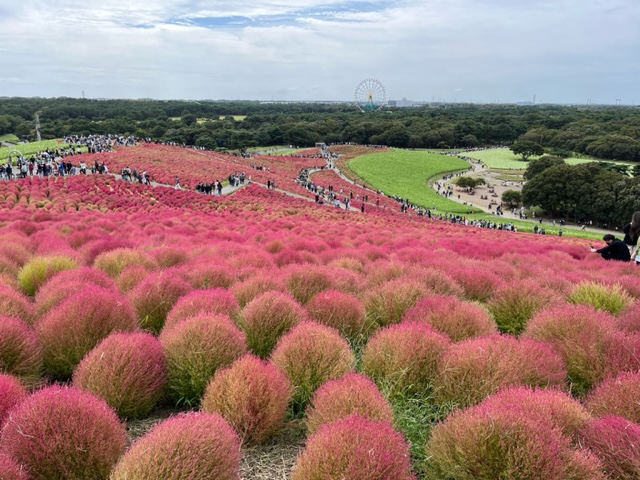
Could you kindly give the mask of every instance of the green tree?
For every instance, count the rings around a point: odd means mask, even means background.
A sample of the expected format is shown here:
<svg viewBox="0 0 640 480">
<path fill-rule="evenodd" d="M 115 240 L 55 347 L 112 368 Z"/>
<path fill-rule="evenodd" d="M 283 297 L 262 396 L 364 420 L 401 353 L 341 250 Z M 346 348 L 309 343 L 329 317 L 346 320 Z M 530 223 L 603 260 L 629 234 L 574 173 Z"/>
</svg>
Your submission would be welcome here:
<svg viewBox="0 0 640 480">
<path fill-rule="evenodd" d="M 544 152 L 544 148 L 540 144 L 533 142 L 524 140 L 526 141 L 518 141 L 513 144 L 509 149 L 516 155 L 520 155 L 525 162 L 529 157 L 533 156 L 542 155 Z"/>
<path fill-rule="evenodd" d="M 540 157 L 541 158 L 530 160 L 522 177 L 526 180 L 530 180 L 538 174 L 547 169 L 553 166 L 565 164 L 564 159 L 560 157 L 549 155 L 544 155 Z"/>
<path fill-rule="evenodd" d="M 520 191 L 512 190 L 506 190 L 501 197 L 502 201 L 507 204 L 511 208 L 519 206 L 522 202 L 522 195 Z"/>
</svg>

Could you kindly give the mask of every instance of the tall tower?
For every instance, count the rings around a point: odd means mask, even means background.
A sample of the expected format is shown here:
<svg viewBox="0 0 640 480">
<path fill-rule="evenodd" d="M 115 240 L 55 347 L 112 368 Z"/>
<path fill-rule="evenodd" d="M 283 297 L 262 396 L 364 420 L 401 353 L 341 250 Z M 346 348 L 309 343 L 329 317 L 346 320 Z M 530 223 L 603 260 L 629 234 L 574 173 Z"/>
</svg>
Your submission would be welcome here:
<svg viewBox="0 0 640 480">
<path fill-rule="evenodd" d="M 41 141 L 40 126 L 39 113 L 35 113 L 35 123 L 36 137 L 36 141 L 40 142 Z"/>
</svg>

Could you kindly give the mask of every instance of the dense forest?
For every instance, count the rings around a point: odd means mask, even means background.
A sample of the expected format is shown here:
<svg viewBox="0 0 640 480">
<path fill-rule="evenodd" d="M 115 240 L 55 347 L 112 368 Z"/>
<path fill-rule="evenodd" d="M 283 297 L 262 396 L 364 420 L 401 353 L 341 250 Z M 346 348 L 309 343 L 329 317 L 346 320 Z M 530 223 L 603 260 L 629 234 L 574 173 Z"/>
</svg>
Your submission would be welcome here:
<svg viewBox="0 0 640 480">
<path fill-rule="evenodd" d="M 508 145 L 518 140 L 538 143 L 550 154 L 568 157 L 576 153 L 606 159 L 640 161 L 640 108 L 616 106 L 503 105 L 441 104 L 410 108 L 391 108 L 364 114 L 352 105 L 324 103 L 269 103 L 245 101 L 209 101 L 103 100 L 67 98 L 4 98 L 0 99 L 0 135 L 13 134 L 26 141 L 35 138 L 35 114 L 39 114 L 42 139 L 59 138 L 69 134 L 117 133 L 216 149 L 239 149 L 252 147 L 288 144 L 305 147 L 321 141 L 329 143 L 352 142 L 363 144 L 381 144 L 405 148 L 460 148 L 504 144 Z"/>
</svg>

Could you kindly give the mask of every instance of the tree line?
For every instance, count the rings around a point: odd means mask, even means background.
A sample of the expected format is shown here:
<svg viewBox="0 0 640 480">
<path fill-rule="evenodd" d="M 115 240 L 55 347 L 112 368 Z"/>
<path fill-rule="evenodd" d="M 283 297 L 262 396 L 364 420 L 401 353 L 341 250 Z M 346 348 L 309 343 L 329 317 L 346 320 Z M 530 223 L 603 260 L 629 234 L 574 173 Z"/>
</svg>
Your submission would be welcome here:
<svg viewBox="0 0 640 480">
<path fill-rule="evenodd" d="M 390 108 L 364 114 L 351 105 L 336 103 L 273 103 L 253 101 L 107 100 L 65 98 L 22 98 L 0 97 L 0 134 L 14 134 L 25 140 L 35 139 L 34 115 L 39 113 L 42 139 L 59 138 L 69 134 L 95 134 L 116 133 L 223 150 L 289 144 L 303 147 L 312 146 L 317 142 L 338 143 L 381 144 L 402 148 L 470 148 L 494 145 L 512 145 L 515 141 L 535 143 L 543 147 L 546 153 L 567 157 L 577 154 L 628 161 L 640 161 L 640 108 L 616 106 L 569 106 L 547 105 L 523 106 L 512 105 L 436 104 L 410 108 Z"/>
</svg>

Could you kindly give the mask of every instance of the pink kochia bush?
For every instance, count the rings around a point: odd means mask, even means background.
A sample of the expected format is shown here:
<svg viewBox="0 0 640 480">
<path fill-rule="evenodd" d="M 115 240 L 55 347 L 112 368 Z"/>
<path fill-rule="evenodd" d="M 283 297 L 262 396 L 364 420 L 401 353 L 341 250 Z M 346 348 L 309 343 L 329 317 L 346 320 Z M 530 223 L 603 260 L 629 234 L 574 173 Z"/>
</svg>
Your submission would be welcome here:
<svg viewBox="0 0 640 480">
<path fill-rule="evenodd" d="M 44 351 L 43 365 L 46 372 L 59 379 L 69 378 L 84 355 L 92 349 L 104 338 L 114 331 L 132 331 L 138 328 L 134 312 L 128 300 L 115 290 L 109 290 L 93 285 L 89 285 L 68 298 L 45 315 L 35 326 L 43 345 Z"/>
<path fill-rule="evenodd" d="M 335 420 L 356 414 L 368 419 L 385 421 L 391 424 L 393 420 L 393 411 L 391 406 L 370 378 L 361 374 L 350 372 L 337 379 L 328 381 L 318 388 L 311 399 L 311 403 L 306 412 L 306 425 L 310 434 L 315 433 L 320 425 L 329 423 Z"/>
<path fill-rule="evenodd" d="M 160 342 L 149 333 L 134 332 L 132 333 L 114 333 L 103 340 L 85 356 L 75 370 L 73 376 L 74 385 L 91 392 L 105 400 L 121 418 L 139 418 L 150 412 L 162 395 L 166 379 L 164 356 Z"/>
<path fill-rule="evenodd" d="M 586 406 L 595 416 L 602 416 L 611 414 L 621 416 L 635 423 L 640 423 L 640 372 L 627 372 L 605 380 L 593 389 L 586 398 Z"/>
<path fill-rule="evenodd" d="M 294 386 L 293 407 L 296 413 L 302 412 L 313 392 L 325 381 L 336 378 L 353 369 L 355 362 L 355 357 L 348 344 L 335 329 L 310 321 L 306 321 L 299 324 L 281 338 L 271 356 L 272 361 L 285 372 L 285 374 Z"/>
<path fill-rule="evenodd" d="M 382 387 L 391 392 L 400 393 L 407 390 L 413 393 L 423 393 L 431 389 L 441 355 L 446 351 L 450 343 L 448 338 L 433 330 L 431 326 L 426 323 L 418 322 L 403 322 L 380 330 L 371 337 L 364 349 L 362 355 L 362 369 Z"/>
<path fill-rule="evenodd" d="M 411 471 L 409 456 L 409 447 L 400 434 L 394 430 L 388 422 L 371 420 L 358 415 L 351 415 L 327 424 L 321 425 L 317 432 L 308 438 L 304 449 L 298 457 L 292 471 L 292 480 L 326 479 L 373 480 L 416 480 Z"/>
<path fill-rule="evenodd" d="M 159 338 L 165 355 L 167 372 L 167 392 L 170 398 L 177 404 L 195 405 L 199 402 L 209 382 L 218 368 L 228 366 L 245 353 L 247 349 L 245 336 L 227 316 L 203 313 L 180 322 L 170 329 L 163 330 Z"/>
<path fill-rule="evenodd" d="M 27 392 L 25 388 L 16 377 L 6 374 L 0 373 L 0 431 L 10 409 L 27 397 Z"/>
<path fill-rule="evenodd" d="M 192 287 L 184 280 L 179 276 L 175 270 L 165 270 L 151 274 L 128 293 L 128 295 L 136 311 L 140 325 L 145 329 L 157 334 L 162 329 L 167 315 L 179 298 L 191 291 Z"/>
<path fill-rule="evenodd" d="M 19 318 L 28 323 L 32 323 L 34 316 L 34 310 L 33 306 L 27 297 L 8 286 L 4 285 L 0 285 L 0 314 Z"/>
<path fill-rule="evenodd" d="M 364 333 L 365 321 L 365 311 L 364 304 L 357 298 L 351 295 L 335 290 L 325 290 L 312 297 L 305 307 L 311 318 L 316 321 L 339 330 L 343 335 L 350 339 L 356 339 L 359 335 Z"/>
<path fill-rule="evenodd" d="M 524 336 L 547 342 L 551 345 L 561 354 L 568 369 L 568 376 L 572 389 L 579 394 L 586 392 L 606 375 L 608 358 L 613 351 L 619 349 L 615 344 L 615 319 L 609 313 L 596 310 L 593 306 L 561 304 L 540 311 L 530 321 L 524 333 Z"/>
<path fill-rule="evenodd" d="M 426 447 L 428 478 L 485 479 L 549 479 L 604 480 L 598 460 L 586 452 L 575 450 L 571 447 L 571 440 L 543 417 L 530 414 L 522 409 L 496 409 L 484 403 L 467 409 L 455 411 L 442 422 L 434 427 Z"/>
<path fill-rule="evenodd" d="M 255 276 L 234 284 L 230 289 L 236 297 L 240 306 L 243 308 L 256 297 L 261 294 L 270 291 L 285 291 L 286 289 L 282 282 L 278 279 L 273 278 L 273 276 L 265 274 L 260 274 Z"/>
<path fill-rule="evenodd" d="M 464 341 L 453 345 L 442 355 L 434 382 L 436 400 L 442 403 L 452 402 L 460 406 L 472 405 L 504 387 L 513 385 L 548 386 L 563 387 L 566 375 L 566 369 L 561 357 L 546 343 L 524 339 L 518 340 L 512 337 L 503 335 L 494 335 Z"/>
<path fill-rule="evenodd" d="M 617 317 L 617 324 L 619 328 L 627 332 L 634 333 L 640 333 L 640 301 L 636 301 L 628 306 L 624 309 L 620 311 Z"/>
<path fill-rule="evenodd" d="M 42 347 L 39 339 L 34 329 L 22 320 L 18 318 L 0 315 L 0 372 L 10 373 L 21 378 L 24 383 L 31 384 L 37 382 L 40 376 L 42 365 Z"/>
<path fill-rule="evenodd" d="M 219 414 L 226 419 L 239 435 L 244 444 L 259 444 L 269 439 L 283 427 L 289 400 L 292 393 L 292 386 L 282 371 L 273 364 L 248 353 L 237 360 L 229 367 L 217 370 L 213 378 L 208 385 L 201 402 L 201 409 L 206 412 Z"/>
<path fill-rule="evenodd" d="M 395 323 L 399 323 L 407 310 L 415 305 L 417 301 L 427 293 L 428 289 L 421 283 L 417 280 L 396 279 L 385 283 L 371 291 L 367 296 L 365 300 L 365 305 L 366 313 L 370 321 L 379 326 L 384 327 Z"/>
<path fill-rule="evenodd" d="M 0 453 L 0 477 L 4 480 L 28 480 L 27 472 L 17 462 L 7 455 L 1 452 Z"/>
<path fill-rule="evenodd" d="M 154 426 L 152 430 L 137 440 L 120 460 L 110 476 L 110 480 L 198 479 L 239 480 L 241 452 L 239 438 L 228 423 L 219 415 L 199 412 L 189 412 L 168 419 Z"/>
<path fill-rule="evenodd" d="M 288 294 L 275 291 L 269 291 L 258 296 L 243 308 L 240 324 L 246 335 L 248 345 L 251 351 L 262 358 L 266 358 L 271 352 L 279 338 L 290 329 L 307 317 L 307 313 L 297 301 Z"/>
<path fill-rule="evenodd" d="M 333 288 L 334 284 L 330 270 L 325 267 L 306 264 L 301 265 L 295 265 L 289 268 L 285 277 L 285 283 L 288 290 L 298 302 L 304 305 L 316 294 L 322 291 Z"/>
<path fill-rule="evenodd" d="M 239 314 L 239 306 L 237 300 L 231 292 L 222 288 L 215 288 L 206 290 L 194 290 L 180 298 L 168 313 L 163 328 L 171 328 L 181 321 L 189 317 L 200 313 L 221 314 L 227 315 L 233 319 L 237 318 Z"/>
<path fill-rule="evenodd" d="M 106 479 L 115 463 L 125 450 L 126 438 L 124 425 L 120 424 L 116 415 L 105 402 L 91 394 L 72 387 L 51 386 L 38 391 L 27 398 L 12 410 L 10 420 L 5 424 L 0 442 L 0 446 L 20 464 L 26 468 L 30 479 L 47 480 L 57 478 L 92 479 Z"/>
<path fill-rule="evenodd" d="M 600 418 L 595 418 L 585 425 L 579 432 L 580 444 L 595 454 L 603 465 L 604 470 L 608 477 L 623 480 L 634 480 L 640 478 L 640 425 L 618 416 L 611 415 Z"/>
<path fill-rule="evenodd" d="M 434 330 L 447 336 L 454 341 L 460 341 L 469 338 L 490 335 L 497 332 L 496 325 L 487 309 L 477 303 L 465 302 L 454 296 L 432 295 L 423 298 L 413 307 L 406 311 L 402 321 L 423 321 L 432 326 Z"/>
</svg>

